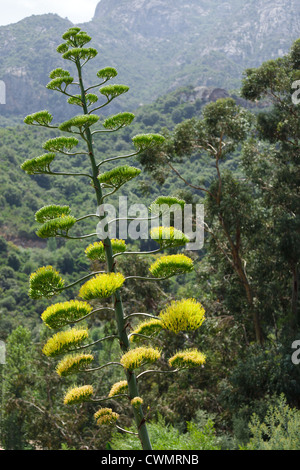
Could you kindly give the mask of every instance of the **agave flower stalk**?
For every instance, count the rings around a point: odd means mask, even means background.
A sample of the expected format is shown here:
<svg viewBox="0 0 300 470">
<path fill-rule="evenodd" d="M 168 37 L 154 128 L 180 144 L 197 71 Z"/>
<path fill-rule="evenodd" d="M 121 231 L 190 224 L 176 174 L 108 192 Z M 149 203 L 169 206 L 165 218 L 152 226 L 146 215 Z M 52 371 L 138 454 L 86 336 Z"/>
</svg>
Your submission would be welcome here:
<svg viewBox="0 0 300 470">
<path fill-rule="evenodd" d="M 43 313 L 41 318 L 49 328 L 62 329 L 49 339 L 42 350 L 46 356 L 55 357 L 66 354 L 58 363 L 56 371 L 62 377 L 82 371 L 100 371 L 106 367 L 117 366 L 123 371 L 123 378 L 112 387 L 108 397 L 98 399 L 94 397 L 93 385 L 85 385 L 69 389 L 64 399 L 65 405 L 74 405 L 87 401 L 97 403 L 117 397 L 127 397 L 130 401 L 139 439 L 144 450 L 152 450 L 142 406 L 144 401 L 139 395 L 136 370 L 159 360 L 162 351 L 149 345 L 132 348 L 132 342 L 142 338 L 148 340 L 166 330 L 174 332 L 197 329 L 204 319 L 204 309 L 193 299 L 173 304 L 156 316 L 146 313 L 129 313 L 125 317 L 121 295 L 122 285 L 131 279 L 149 280 L 155 282 L 180 274 L 192 272 L 194 262 L 183 254 L 160 257 L 150 266 L 149 271 L 155 277 L 126 276 L 117 271 L 116 257 L 124 255 L 154 255 L 167 248 L 180 248 L 189 240 L 183 233 L 173 227 L 158 227 L 150 234 L 160 247 L 150 252 L 126 252 L 126 241 L 108 238 L 88 244 L 84 252 L 91 261 L 98 261 L 107 265 L 105 271 L 93 272 L 68 285 L 56 270 L 51 266 L 42 267 L 30 276 L 29 296 L 34 299 L 42 297 L 50 298 L 70 287 L 81 284 L 78 295 L 80 299 L 50 305 Z M 63 36 L 64 41 L 57 49 L 64 59 L 75 63 L 78 79 L 76 83 L 69 72 L 61 68 L 52 70 L 47 88 L 59 92 L 68 97 L 68 104 L 80 107 L 81 113 L 58 125 L 52 124 L 53 116 L 45 110 L 31 114 L 24 119 L 25 124 L 59 130 L 70 135 L 50 139 L 42 146 L 48 153 L 24 162 L 21 167 L 27 174 L 87 176 L 94 188 L 97 206 L 140 173 L 139 169 L 126 165 L 116 167 L 109 171 L 100 173 L 104 164 L 133 157 L 148 149 L 163 144 L 164 138 L 158 134 L 140 134 L 132 138 L 135 151 L 129 154 L 104 159 L 97 164 L 93 140 L 95 135 L 105 132 L 115 132 L 129 125 L 135 117 L 132 113 L 121 113 L 103 120 L 102 129 L 92 127 L 99 124 L 100 118 L 95 112 L 107 105 L 114 99 L 127 92 L 129 88 L 125 85 L 107 85 L 106 83 L 118 74 L 112 66 L 101 69 L 96 76 L 102 81 L 96 85 L 85 88 L 83 77 L 83 67 L 98 54 L 96 49 L 85 46 L 92 39 L 78 27 L 72 27 Z M 70 235 L 74 227 L 83 219 L 96 216 L 101 221 L 104 216 L 89 214 L 76 219 L 69 206 L 49 205 L 40 209 L 34 217 L 40 225 L 37 233 L 41 238 L 62 237 L 69 239 L 99 238 L 96 233 L 79 236 Z M 88 329 L 75 326 L 80 322 L 102 310 L 113 311 L 115 316 L 116 333 L 88 344 Z M 120 343 L 120 362 L 112 361 L 98 367 L 91 366 L 95 356 L 88 351 L 81 352 L 101 341 L 117 339 Z M 52 169 L 57 153 L 69 156 L 82 154 L 89 157 L 90 173 L 69 173 Z M 183 368 L 201 366 L 205 361 L 205 356 L 193 349 L 185 355 L 182 351 L 169 360 L 170 367 L 177 366 L 174 372 Z M 98 425 L 114 425 L 120 416 L 109 408 L 103 408 L 95 412 L 95 420 Z M 176 203 L 183 207 L 185 202 L 171 197 L 160 197 L 150 207 L 151 218 L 157 217 L 157 203 L 162 202 L 168 207 Z M 137 316 L 144 316 L 149 319 L 141 323 L 131 335 L 127 333 L 128 319 Z M 110 298 L 113 306 L 93 307 L 88 302 Z M 84 144 L 85 150 L 75 150 L 80 140 Z M 99 95 L 89 91 L 98 87 Z M 148 371 L 144 371 L 137 376 L 141 378 Z M 76 85 L 78 93 L 71 93 Z"/>
</svg>

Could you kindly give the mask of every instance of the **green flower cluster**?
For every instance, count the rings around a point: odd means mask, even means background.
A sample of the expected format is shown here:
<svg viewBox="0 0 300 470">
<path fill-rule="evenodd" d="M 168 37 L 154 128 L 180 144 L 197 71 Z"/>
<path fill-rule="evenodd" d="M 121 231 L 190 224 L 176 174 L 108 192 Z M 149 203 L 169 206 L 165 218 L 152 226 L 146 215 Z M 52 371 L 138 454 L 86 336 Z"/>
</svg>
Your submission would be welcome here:
<svg viewBox="0 0 300 470">
<path fill-rule="evenodd" d="M 36 232 L 37 236 L 41 238 L 47 238 L 59 236 L 63 237 L 67 235 L 69 230 L 71 229 L 76 222 L 76 218 L 72 216 L 63 216 L 62 217 L 50 220 L 44 224 Z"/>
<path fill-rule="evenodd" d="M 70 215 L 70 210 L 69 206 L 63 206 L 52 205 L 41 208 L 35 215 L 36 221 L 43 224 L 36 232 L 40 238 L 44 238 L 60 236 L 66 236 L 69 230 L 76 222 L 76 218 Z"/>
<path fill-rule="evenodd" d="M 116 130 L 126 126 L 130 125 L 134 118 L 134 114 L 127 112 L 123 112 L 108 118 L 103 122 L 103 126 L 105 129 Z"/>
<path fill-rule="evenodd" d="M 126 165 L 124 166 L 119 166 L 98 176 L 100 183 L 104 186 L 118 189 L 119 188 L 126 183 L 140 174 L 142 170 Z"/>
<path fill-rule="evenodd" d="M 43 144 L 43 148 L 51 152 L 65 152 L 73 149 L 73 147 L 77 146 L 79 142 L 75 137 L 68 137 L 62 136 L 64 137 L 58 137 L 51 139 L 50 139 Z"/>
<path fill-rule="evenodd" d="M 59 127 L 60 130 L 66 132 L 72 132 L 75 130 L 72 128 L 77 128 L 81 132 L 83 132 L 88 128 L 94 124 L 99 121 L 99 116 L 98 116 L 94 114 L 85 114 L 83 115 L 79 115 L 72 118 L 60 124 Z"/>
<path fill-rule="evenodd" d="M 59 274 L 51 265 L 39 268 L 38 270 L 30 275 L 29 284 L 29 296 L 34 299 L 37 299 L 43 297 L 49 298 L 58 293 L 64 286 L 64 281 Z"/>
<path fill-rule="evenodd" d="M 47 173 L 50 172 L 50 165 L 56 157 L 55 153 L 47 153 L 40 156 L 30 159 L 27 160 L 20 166 L 23 171 L 30 175 Z"/>
</svg>

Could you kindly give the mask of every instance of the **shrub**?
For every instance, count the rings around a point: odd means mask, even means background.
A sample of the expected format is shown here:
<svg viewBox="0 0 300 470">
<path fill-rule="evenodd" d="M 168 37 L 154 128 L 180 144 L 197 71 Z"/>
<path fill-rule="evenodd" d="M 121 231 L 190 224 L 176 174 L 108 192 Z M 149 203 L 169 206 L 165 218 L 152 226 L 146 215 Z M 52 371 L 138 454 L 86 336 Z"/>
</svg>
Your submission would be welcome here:
<svg viewBox="0 0 300 470">
<path fill-rule="evenodd" d="M 300 410 L 289 407 L 283 394 L 281 394 L 277 401 L 277 404 L 269 406 L 265 417 L 262 422 L 255 413 L 252 416 L 249 426 L 252 436 L 249 442 L 245 447 L 246 450 L 300 450 Z"/>
<path fill-rule="evenodd" d="M 220 450 L 220 448 L 217 444 L 217 439 L 215 435 L 214 424 L 209 418 L 206 423 L 201 427 L 195 423 L 191 422 L 187 422 L 187 430 L 184 434 L 171 425 L 167 424 L 162 416 L 158 416 L 158 420 L 156 422 L 152 421 L 148 426 L 149 434 L 154 450 Z M 127 434 L 126 435 L 118 433 L 113 436 L 111 443 L 112 449 L 125 450 L 140 450 L 141 448 L 135 437 L 131 435 Z"/>
</svg>

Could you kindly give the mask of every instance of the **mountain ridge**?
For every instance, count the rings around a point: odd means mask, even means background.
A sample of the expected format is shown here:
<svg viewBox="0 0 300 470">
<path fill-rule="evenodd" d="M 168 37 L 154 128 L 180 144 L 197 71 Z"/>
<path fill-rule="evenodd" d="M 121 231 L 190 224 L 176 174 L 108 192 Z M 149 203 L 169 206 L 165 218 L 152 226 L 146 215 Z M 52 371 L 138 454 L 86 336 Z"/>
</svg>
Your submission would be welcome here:
<svg viewBox="0 0 300 470">
<path fill-rule="evenodd" d="M 117 80 L 130 86 L 132 92 L 121 98 L 114 111 L 137 108 L 140 104 L 152 102 L 155 98 L 185 85 L 218 87 L 229 89 L 238 88 L 245 68 L 258 66 L 262 62 L 287 53 L 293 43 L 300 35 L 300 3 L 295 0 L 251 0 L 245 4 L 243 0 L 230 0 L 226 2 L 214 0 L 101 0 L 96 7 L 93 20 L 77 25 L 93 37 L 92 46 L 97 48 L 99 56 L 90 63 L 86 78 L 87 82 L 94 83 L 95 72 L 107 64 L 116 67 L 119 73 Z M 32 16 L 12 25 L 0 27 L 0 77 L 7 85 L 7 99 L 5 105 L 0 105 L 0 114 L 7 116 L 23 115 L 47 107 L 54 107 L 58 116 L 65 117 L 65 106 L 58 95 L 45 88 L 51 69 L 61 66 L 65 68 L 69 66 L 56 52 L 56 47 L 61 41 L 61 35 L 73 23 L 54 14 Z"/>
</svg>

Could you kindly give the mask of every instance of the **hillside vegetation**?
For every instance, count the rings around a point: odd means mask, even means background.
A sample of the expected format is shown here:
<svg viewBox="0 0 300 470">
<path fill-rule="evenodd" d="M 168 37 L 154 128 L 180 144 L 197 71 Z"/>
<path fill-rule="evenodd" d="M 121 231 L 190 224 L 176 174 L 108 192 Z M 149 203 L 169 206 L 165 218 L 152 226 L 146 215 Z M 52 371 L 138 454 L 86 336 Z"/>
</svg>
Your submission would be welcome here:
<svg viewBox="0 0 300 470">
<path fill-rule="evenodd" d="M 206 317 L 200 329 L 181 330 L 177 337 L 172 330 L 153 338 L 165 347 L 158 363 L 162 370 L 167 370 L 170 351 L 186 347 L 202 351 L 207 360 L 199 367 L 179 372 L 171 382 L 167 374 L 146 374 L 139 385 L 154 450 L 299 449 L 300 367 L 297 360 L 300 329 L 299 276 L 299 163 L 300 107 L 291 100 L 292 85 L 299 77 L 300 39 L 288 42 L 278 30 L 289 31 L 289 37 L 295 36 L 299 8 L 295 1 L 256 2 L 184 1 L 102 0 L 98 5 L 93 20 L 87 25 L 108 66 L 120 64 L 120 81 L 131 86 L 129 93 L 110 109 L 111 115 L 124 109 L 135 114 L 134 122 L 116 132 L 92 136 L 95 155 L 99 160 L 130 153 L 136 134 L 156 133 L 164 136 L 159 147 L 147 149 L 127 163 L 144 171 L 108 199 L 118 209 L 118 196 L 128 196 L 128 204 L 142 203 L 148 206 L 159 196 L 174 196 L 190 204 L 204 204 L 205 241 L 202 249 L 187 251 L 195 270 L 157 282 L 147 279 L 150 263 L 157 260 L 155 240 L 126 240 L 129 251 L 151 251 L 150 257 L 120 256 L 117 260 L 118 272 L 132 275 L 122 288 L 122 298 L 127 312 L 148 312 L 156 317 L 170 302 L 185 299 L 200 302 Z M 37 236 L 38 223 L 34 216 L 41 207 L 52 204 L 68 205 L 76 219 L 95 212 L 94 187 L 81 176 L 28 175 L 20 168 L 23 163 L 44 153 L 43 144 L 58 135 L 58 129 L 24 126 L 24 113 L 48 108 L 56 122 L 74 113 L 74 106 L 56 102 L 55 94 L 45 88 L 51 69 L 61 66 L 55 55 L 56 40 L 71 23 L 54 15 L 32 17 L 0 30 L 0 35 L 7 37 L 7 52 L 1 66 L 5 77 L 16 77 L 11 82 L 12 98 L 0 120 L 0 339 L 6 346 L 6 362 L 0 365 L 1 409 L 0 446 L 6 449 L 89 450 L 139 449 L 140 445 L 131 426 L 132 410 L 130 402 L 110 396 L 109 403 L 118 414 L 122 429 L 105 426 L 99 431 L 94 419 L 93 403 L 80 403 L 75 409 L 64 405 L 63 396 L 76 381 L 83 384 L 87 377 L 94 384 L 95 396 L 106 397 L 119 378 L 116 368 L 95 371 L 108 361 L 120 361 L 120 350 L 114 341 L 102 342 L 101 338 L 116 338 L 115 320 L 110 311 L 97 310 L 94 317 L 83 317 L 84 324 L 89 330 L 96 369 L 60 378 L 50 358 L 42 353 L 43 346 L 53 333 L 43 323 L 41 315 L 49 305 L 49 300 L 29 297 L 29 275 L 42 266 L 54 266 L 72 288 L 58 292 L 56 302 L 63 302 L 78 298 L 76 280 L 105 267 L 103 260 L 91 260 L 84 254 L 88 244 L 96 240 Z M 88 153 L 57 156 L 51 167 L 52 172 L 83 173 L 89 171 Z M 95 232 L 95 219 L 86 218 L 71 228 L 74 236 Z M 135 331 L 139 321 L 129 315 L 123 330 Z M 135 340 L 141 345 L 149 344 L 144 334 Z M 174 35 L 180 35 L 180 47 L 175 47 Z M 115 168 L 113 161 L 105 164 L 105 171 Z M 103 298 L 100 305 L 110 306 L 110 299 Z M 294 19 L 287 7 L 294 9 Z"/>
</svg>

